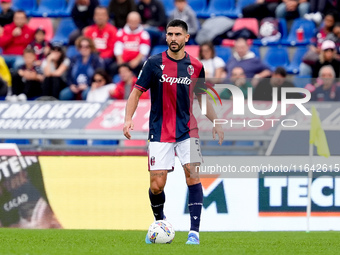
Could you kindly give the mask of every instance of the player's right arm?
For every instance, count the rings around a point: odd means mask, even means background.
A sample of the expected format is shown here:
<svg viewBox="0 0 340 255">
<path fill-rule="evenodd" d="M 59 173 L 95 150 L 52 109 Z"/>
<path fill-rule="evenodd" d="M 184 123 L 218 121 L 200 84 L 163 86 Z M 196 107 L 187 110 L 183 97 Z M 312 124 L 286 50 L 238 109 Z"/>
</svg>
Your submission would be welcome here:
<svg viewBox="0 0 340 255">
<path fill-rule="evenodd" d="M 135 88 L 134 88 L 130 94 L 130 95 L 127 101 L 125 113 L 125 118 L 123 131 L 126 138 L 131 139 L 130 129 L 133 130 L 134 126 L 134 124 L 132 120 L 133 115 L 135 112 L 138 105 L 139 99 L 143 92 Z"/>
</svg>

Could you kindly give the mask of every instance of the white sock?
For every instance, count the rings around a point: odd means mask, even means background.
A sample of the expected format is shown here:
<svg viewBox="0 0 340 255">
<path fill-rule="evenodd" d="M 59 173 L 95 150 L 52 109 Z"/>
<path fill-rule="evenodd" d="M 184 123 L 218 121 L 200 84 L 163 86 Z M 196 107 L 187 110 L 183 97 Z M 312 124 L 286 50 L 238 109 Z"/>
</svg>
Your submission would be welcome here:
<svg viewBox="0 0 340 255">
<path fill-rule="evenodd" d="M 193 233 L 199 238 L 199 232 L 193 231 L 190 230 L 189 232 L 189 236 L 192 232 Z"/>
</svg>

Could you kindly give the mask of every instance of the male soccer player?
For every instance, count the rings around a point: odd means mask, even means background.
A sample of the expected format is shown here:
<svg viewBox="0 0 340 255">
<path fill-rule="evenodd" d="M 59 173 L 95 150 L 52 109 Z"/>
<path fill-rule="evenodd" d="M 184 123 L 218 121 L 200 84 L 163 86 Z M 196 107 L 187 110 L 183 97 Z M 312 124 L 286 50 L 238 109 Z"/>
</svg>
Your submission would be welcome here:
<svg viewBox="0 0 340 255">
<path fill-rule="evenodd" d="M 129 139 L 131 138 L 130 131 L 134 126 L 132 117 L 137 107 L 140 96 L 149 89 L 151 89 L 151 108 L 149 124 L 149 136 L 148 161 L 150 176 L 150 185 L 149 194 L 152 211 L 157 221 L 165 219 L 163 211 L 165 200 L 164 188 L 168 171 L 174 170 L 175 160 L 175 151 L 185 171 L 186 182 L 189 189 L 189 208 L 191 223 L 187 244 L 199 244 L 199 228 L 203 197 L 202 188 L 198 173 L 195 173 L 195 167 L 201 163 L 201 155 L 198 137 L 197 123 L 192 113 L 192 101 L 194 92 L 201 105 L 201 95 L 205 89 L 203 64 L 185 52 L 185 43 L 189 41 L 188 27 L 186 23 L 180 20 L 173 20 L 168 23 L 166 30 L 166 39 L 168 46 L 168 50 L 149 58 L 145 63 L 133 90 L 127 102 L 124 129 L 124 135 Z M 218 117 L 207 99 L 207 117 L 212 121 Z M 213 138 L 218 135 L 220 145 L 223 140 L 224 134 L 220 126 L 215 126 L 213 130 Z M 145 243 L 151 243 L 147 235 Z"/>
</svg>

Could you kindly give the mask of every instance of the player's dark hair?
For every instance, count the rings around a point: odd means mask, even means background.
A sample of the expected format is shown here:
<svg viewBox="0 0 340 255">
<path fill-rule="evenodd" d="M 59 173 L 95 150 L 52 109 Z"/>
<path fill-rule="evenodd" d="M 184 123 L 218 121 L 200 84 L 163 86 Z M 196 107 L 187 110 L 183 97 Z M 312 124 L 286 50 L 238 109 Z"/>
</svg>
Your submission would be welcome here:
<svg viewBox="0 0 340 255">
<path fill-rule="evenodd" d="M 283 76 L 281 77 L 286 77 L 287 73 L 285 69 L 286 68 L 281 67 L 277 67 L 274 72 L 274 74 L 277 74 Z"/>
<path fill-rule="evenodd" d="M 166 32 L 167 31 L 169 27 L 180 27 L 186 32 L 188 31 L 188 27 L 187 23 L 183 21 L 178 19 L 175 19 L 171 21 L 167 24 L 166 28 Z"/>
</svg>

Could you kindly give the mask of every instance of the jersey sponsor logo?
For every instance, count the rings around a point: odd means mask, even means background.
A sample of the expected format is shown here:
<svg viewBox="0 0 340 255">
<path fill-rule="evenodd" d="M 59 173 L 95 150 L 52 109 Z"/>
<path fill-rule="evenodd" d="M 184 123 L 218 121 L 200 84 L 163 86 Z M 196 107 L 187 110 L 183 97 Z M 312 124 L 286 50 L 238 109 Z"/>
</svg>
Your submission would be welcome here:
<svg viewBox="0 0 340 255">
<path fill-rule="evenodd" d="M 187 67 L 187 71 L 189 75 L 192 75 L 194 72 L 194 67 L 191 65 L 190 65 Z"/>
<path fill-rule="evenodd" d="M 187 77 L 169 77 L 168 75 L 164 74 L 161 77 L 160 82 L 167 82 L 171 84 L 169 85 L 172 85 L 176 83 L 179 84 L 190 85 L 192 83 L 191 79 L 190 79 Z"/>
<path fill-rule="evenodd" d="M 165 65 L 160 65 L 161 70 L 164 70 Z"/>
</svg>

